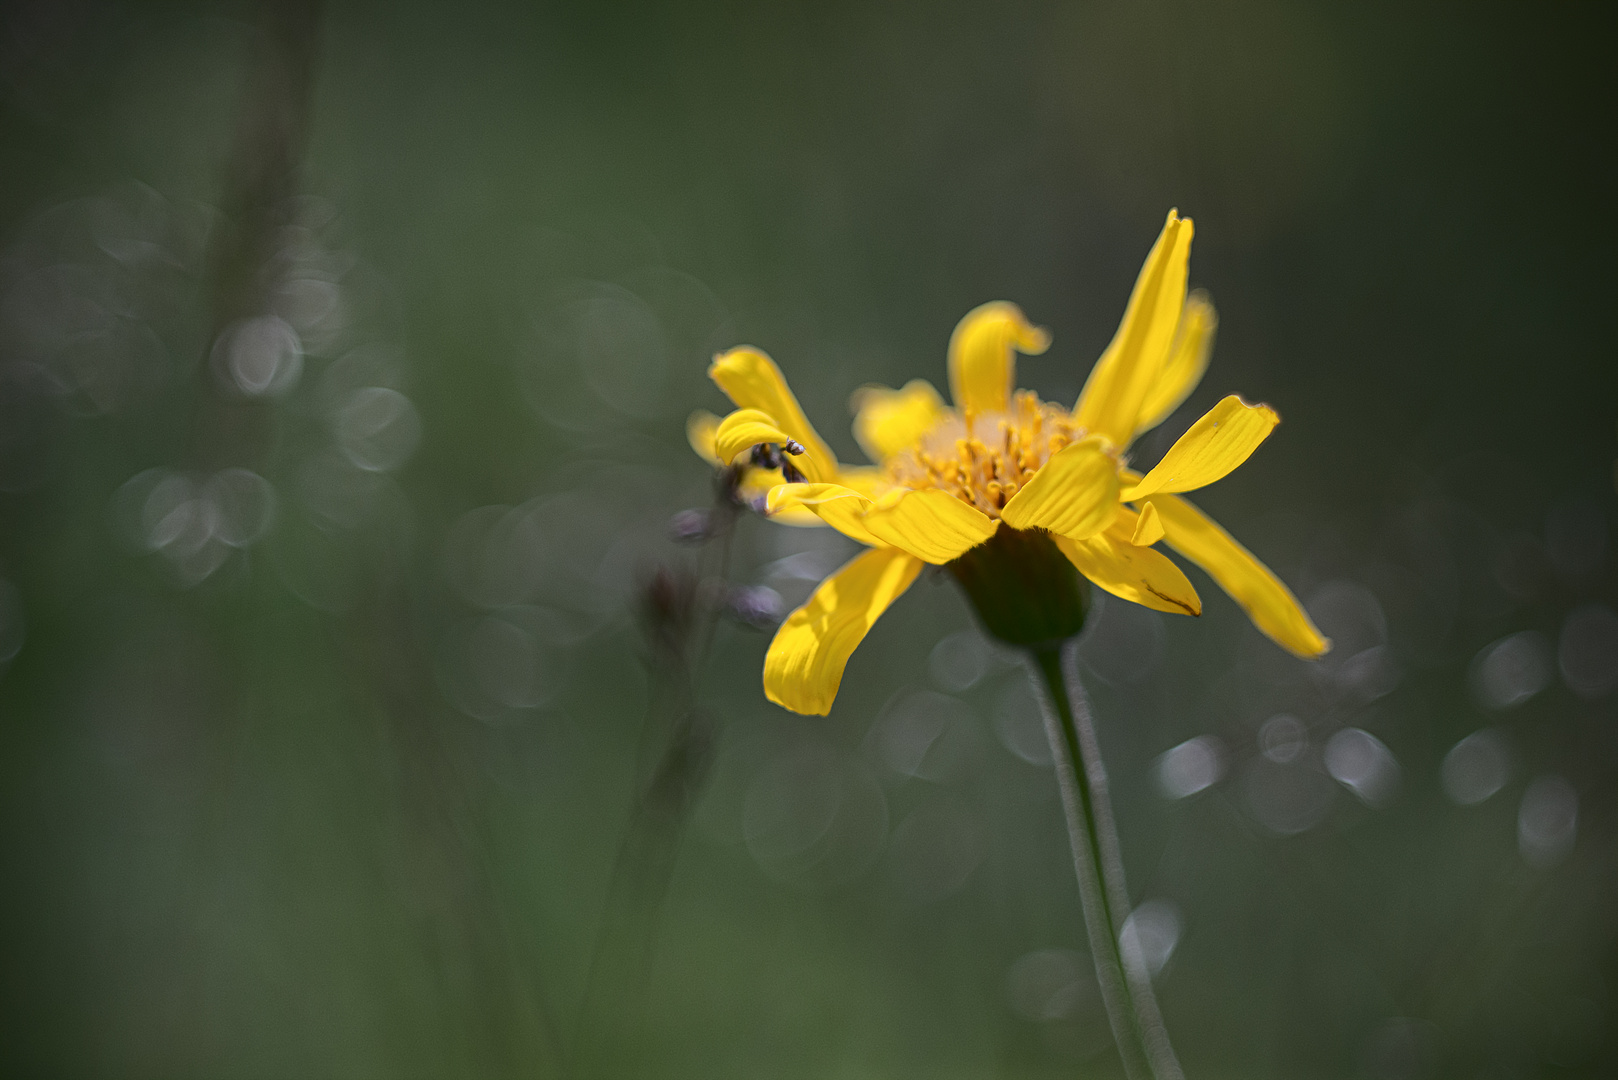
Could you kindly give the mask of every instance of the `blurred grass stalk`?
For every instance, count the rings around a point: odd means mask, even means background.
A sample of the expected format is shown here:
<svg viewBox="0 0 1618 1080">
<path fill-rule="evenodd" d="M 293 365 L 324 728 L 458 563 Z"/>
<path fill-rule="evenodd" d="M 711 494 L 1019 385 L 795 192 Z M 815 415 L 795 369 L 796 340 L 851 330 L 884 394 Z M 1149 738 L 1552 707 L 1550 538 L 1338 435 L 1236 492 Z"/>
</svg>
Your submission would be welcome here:
<svg viewBox="0 0 1618 1080">
<path fill-rule="evenodd" d="M 407 855 L 398 885 L 422 912 L 422 939 L 438 957 L 438 973 L 458 998 L 448 1010 L 479 1070 L 514 1072 L 523 1060 L 555 1061 L 561 1057 L 553 1022 L 534 978 L 521 970 L 503 930 L 503 900 L 465 836 L 476 814 L 459 779 L 465 764 L 443 727 L 429 662 L 413 630 L 415 605 L 405 566 L 373 566 L 353 608 L 335 617 L 330 640 L 359 685 L 370 689 L 398 758 L 400 823 Z M 270 313 L 276 268 L 304 186 L 304 166 L 319 65 L 324 0 L 260 0 L 251 13 L 255 60 L 248 70 L 220 190 L 220 218 L 210 244 L 207 267 L 210 346 L 236 321 Z M 276 404 L 267 396 L 244 398 L 216 379 L 206 349 L 195 368 L 199 394 L 189 453 L 204 468 L 246 463 L 261 471 L 273 453 Z"/>
<path fill-rule="evenodd" d="M 1030 648 L 1031 673 L 1042 700 L 1046 731 L 1056 768 L 1091 951 L 1101 995 L 1126 1074 L 1133 1080 L 1183 1080 L 1184 1074 L 1176 1058 L 1152 988 L 1149 970 L 1136 937 L 1124 929 L 1130 906 L 1104 766 L 1087 699 L 1073 662 L 1074 638 Z"/>
<path fill-rule="evenodd" d="M 716 735 L 713 719 L 700 705 L 695 687 L 727 600 L 730 547 L 739 514 L 732 469 L 722 471 L 713 508 L 701 517 L 701 528 L 693 537 L 703 545 L 694 570 L 659 568 L 642 592 L 643 618 L 653 684 L 642 739 L 648 742 L 660 731 L 667 732 L 661 752 L 642 793 L 638 796 L 613 865 L 579 1015 L 571 1071 L 574 1080 L 636 1075 L 634 1028 L 639 1027 L 660 917 L 687 823 L 711 772 Z M 717 551 L 717 568 L 707 565 Z"/>
</svg>

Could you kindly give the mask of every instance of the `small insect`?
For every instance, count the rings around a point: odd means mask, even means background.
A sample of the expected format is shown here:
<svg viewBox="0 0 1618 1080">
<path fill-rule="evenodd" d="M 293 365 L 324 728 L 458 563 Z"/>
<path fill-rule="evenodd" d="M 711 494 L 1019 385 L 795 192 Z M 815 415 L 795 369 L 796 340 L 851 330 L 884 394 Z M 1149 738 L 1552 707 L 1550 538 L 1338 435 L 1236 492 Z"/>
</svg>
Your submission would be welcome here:
<svg viewBox="0 0 1618 1080">
<path fill-rule="evenodd" d="M 783 480 L 788 483 L 804 483 L 806 478 L 784 455 L 799 456 L 805 452 L 801 443 L 789 439 L 784 444 L 761 443 L 754 446 L 751 452 L 751 463 L 758 468 L 769 470 L 779 469 L 782 473 Z"/>
</svg>

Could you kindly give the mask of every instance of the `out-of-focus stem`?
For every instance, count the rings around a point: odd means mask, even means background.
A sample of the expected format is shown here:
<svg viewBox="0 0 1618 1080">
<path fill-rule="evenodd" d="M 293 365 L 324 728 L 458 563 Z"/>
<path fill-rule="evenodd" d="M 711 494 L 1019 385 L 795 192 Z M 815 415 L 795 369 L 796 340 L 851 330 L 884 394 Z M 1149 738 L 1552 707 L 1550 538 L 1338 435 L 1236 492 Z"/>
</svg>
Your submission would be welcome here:
<svg viewBox="0 0 1618 1080">
<path fill-rule="evenodd" d="M 1068 667 L 1069 641 L 1030 649 L 1036 684 L 1044 689 L 1046 727 L 1062 797 L 1089 941 L 1102 998 L 1126 1073 L 1132 1080 L 1183 1080 L 1184 1074 L 1175 1056 L 1150 981 L 1150 975 L 1136 939 L 1122 932 L 1130 907 L 1103 763 L 1083 687 Z"/>
<path fill-rule="evenodd" d="M 644 791 L 636 803 L 614 863 L 582 1003 L 571 1070 L 572 1080 L 617 1077 L 635 1073 L 633 1027 L 642 1013 L 649 969 L 659 920 L 690 813 L 705 786 L 712 762 L 715 734 L 711 719 L 697 702 L 696 681 L 712 643 L 719 612 L 707 592 L 712 584 L 722 589 L 728 577 L 729 550 L 738 510 L 723 498 L 712 513 L 716 531 L 709 552 L 717 547 L 718 569 L 712 580 L 699 570 L 692 602 L 692 618 L 674 631 L 653 637 L 655 674 L 662 684 L 649 707 L 648 724 L 661 713 L 672 717 L 667 741 Z"/>
</svg>

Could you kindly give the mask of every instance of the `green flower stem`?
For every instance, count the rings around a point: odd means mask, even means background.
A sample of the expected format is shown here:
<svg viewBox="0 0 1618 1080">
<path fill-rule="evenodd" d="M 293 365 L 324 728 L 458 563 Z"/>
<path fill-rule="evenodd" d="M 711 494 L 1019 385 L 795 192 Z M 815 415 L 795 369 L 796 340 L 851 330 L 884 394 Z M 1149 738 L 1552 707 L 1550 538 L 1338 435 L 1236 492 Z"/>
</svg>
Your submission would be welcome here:
<svg viewBox="0 0 1618 1080">
<path fill-rule="evenodd" d="M 1137 940 L 1122 931 L 1130 907 L 1115 825 L 1108 796 L 1105 770 L 1083 687 L 1069 665 L 1071 639 L 1029 648 L 1037 684 L 1044 688 L 1046 729 L 1060 786 L 1091 951 L 1104 1005 L 1127 1075 L 1133 1080 L 1183 1080 L 1184 1074 L 1174 1054 Z"/>
</svg>

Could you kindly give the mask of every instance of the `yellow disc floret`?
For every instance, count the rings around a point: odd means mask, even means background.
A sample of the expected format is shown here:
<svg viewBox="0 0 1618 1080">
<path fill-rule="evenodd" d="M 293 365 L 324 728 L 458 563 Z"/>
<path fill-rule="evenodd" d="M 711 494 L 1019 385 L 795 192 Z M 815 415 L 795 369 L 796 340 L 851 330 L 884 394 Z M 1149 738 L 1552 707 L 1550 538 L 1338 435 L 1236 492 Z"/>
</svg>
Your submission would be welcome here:
<svg viewBox="0 0 1618 1080">
<path fill-rule="evenodd" d="M 949 493 L 996 519 L 1005 505 L 1055 453 L 1085 436 L 1066 408 L 1040 400 L 1032 391 L 1018 391 L 1013 397 L 1010 411 L 979 413 L 964 419 L 959 411 L 949 410 L 916 446 L 895 455 L 886 462 L 886 479 L 893 485 L 914 490 L 937 489 Z"/>
</svg>

